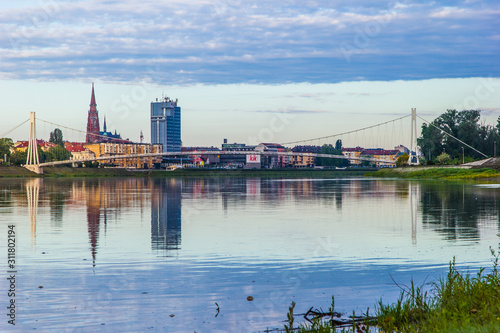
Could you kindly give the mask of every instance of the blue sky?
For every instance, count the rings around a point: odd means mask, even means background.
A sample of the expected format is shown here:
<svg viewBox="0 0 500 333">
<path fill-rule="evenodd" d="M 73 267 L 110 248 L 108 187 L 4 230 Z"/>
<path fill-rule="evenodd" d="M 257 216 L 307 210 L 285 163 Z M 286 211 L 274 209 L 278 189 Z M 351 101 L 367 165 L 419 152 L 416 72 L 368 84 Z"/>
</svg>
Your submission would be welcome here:
<svg viewBox="0 0 500 333">
<path fill-rule="evenodd" d="M 405 115 L 413 106 L 433 118 L 446 110 L 466 104 L 483 110 L 484 119 L 491 123 L 500 108 L 500 68 L 498 58 L 500 51 L 500 3 L 496 1 L 469 0 L 459 1 L 242 1 L 112 1 L 45 1 L 0 2 L 0 85 L 3 93 L 0 112 L 9 115 L 9 120 L 0 127 L 0 135 L 29 116 L 29 111 L 37 111 L 39 117 L 74 128 L 85 128 L 91 82 L 96 82 L 96 97 L 101 118 L 106 113 L 108 125 L 136 141 L 141 128 L 149 140 L 149 102 L 165 93 L 178 100 L 183 109 L 183 140 L 185 145 L 219 145 L 224 136 L 232 141 L 247 141 L 270 126 L 276 114 L 295 114 L 283 130 L 273 132 L 273 141 L 283 142 L 326 135 L 356 128 L 356 123 L 375 123 L 391 119 L 391 115 Z M 51 129 L 40 129 L 41 136 L 48 135 Z M 79 140 L 68 132 L 68 139 Z"/>
</svg>

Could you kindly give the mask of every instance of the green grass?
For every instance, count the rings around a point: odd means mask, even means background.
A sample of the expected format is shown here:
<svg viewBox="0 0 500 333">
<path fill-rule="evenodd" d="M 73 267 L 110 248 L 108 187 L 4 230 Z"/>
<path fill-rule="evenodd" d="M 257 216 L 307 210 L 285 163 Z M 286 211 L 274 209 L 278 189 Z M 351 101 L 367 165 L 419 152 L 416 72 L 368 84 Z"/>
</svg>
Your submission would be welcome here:
<svg viewBox="0 0 500 333">
<path fill-rule="evenodd" d="M 481 333 L 500 332 L 500 282 L 499 265 L 500 253 L 492 250 L 493 260 L 493 266 L 488 272 L 483 268 L 474 274 L 467 272 L 463 273 L 457 270 L 454 259 L 450 264 L 448 273 L 446 277 L 431 285 L 431 289 L 427 292 L 423 286 L 417 286 L 412 282 L 407 286 L 399 286 L 402 290 L 399 298 L 394 304 L 383 304 L 382 300 L 378 304 L 376 315 L 376 330 L 373 325 L 371 329 L 365 324 L 354 324 L 349 328 L 344 328 L 342 332 L 381 332 L 388 333 L 399 332 L 410 333 L 473 332 Z M 311 332 L 317 333 L 330 332 L 336 332 L 328 321 L 317 321 L 312 324 L 301 324 L 296 332 L 306 333 Z"/>
<path fill-rule="evenodd" d="M 483 168 L 481 169 L 472 169 L 450 168 L 441 168 L 434 167 L 421 170 L 411 171 L 411 168 L 382 169 L 370 174 L 370 176 L 388 178 L 422 179 L 436 179 L 459 180 L 468 180 L 489 179 L 500 178 L 500 172 L 494 169 Z"/>
<path fill-rule="evenodd" d="M 38 175 L 22 167 L 12 167 L 0 166 L 0 178 L 25 177 L 156 177 L 154 178 L 163 177 L 283 177 L 288 178 L 311 177 L 344 177 L 361 176 L 370 171 L 362 169 L 354 169 L 342 171 L 336 170 L 291 169 L 274 169 L 270 170 L 264 169 L 253 170 L 235 169 L 210 169 L 206 168 L 192 169 L 179 169 L 174 171 L 156 170 L 143 170 L 131 171 L 121 168 L 75 168 L 67 166 L 56 166 L 43 168 L 44 175 Z"/>
<path fill-rule="evenodd" d="M 37 173 L 32 172 L 27 169 L 22 167 L 12 166 L 0 166 L 0 178 L 29 177 L 38 177 Z"/>
</svg>

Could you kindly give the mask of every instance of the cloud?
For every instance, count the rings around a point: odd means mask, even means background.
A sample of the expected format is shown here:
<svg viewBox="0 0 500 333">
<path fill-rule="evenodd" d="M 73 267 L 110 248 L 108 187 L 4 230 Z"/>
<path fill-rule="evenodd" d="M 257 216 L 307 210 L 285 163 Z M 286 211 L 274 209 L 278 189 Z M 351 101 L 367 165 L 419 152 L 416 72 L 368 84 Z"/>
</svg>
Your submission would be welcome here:
<svg viewBox="0 0 500 333">
<path fill-rule="evenodd" d="M 218 0 L 212 1 L 201 0 L 160 2 L 149 0 L 138 3 L 130 0 L 114 1 L 74 1 L 48 0 L 41 3 L 29 1 L 24 5 L 4 7 L 0 13 L 0 78 L 35 79 L 100 79 L 129 82 L 139 79 L 152 79 L 152 67 L 157 69 L 156 76 L 159 84 L 205 83 L 241 83 L 337 82 L 359 80 L 373 80 L 420 79 L 450 77 L 500 76 L 500 67 L 495 59 L 499 52 L 497 25 L 500 14 L 500 5 L 493 1 L 472 2 L 450 1 L 400 1 L 392 5 L 380 0 L 343 2 L 322 0 L 277 2 L 268 0 L 255 2 Z"/>
</svg>

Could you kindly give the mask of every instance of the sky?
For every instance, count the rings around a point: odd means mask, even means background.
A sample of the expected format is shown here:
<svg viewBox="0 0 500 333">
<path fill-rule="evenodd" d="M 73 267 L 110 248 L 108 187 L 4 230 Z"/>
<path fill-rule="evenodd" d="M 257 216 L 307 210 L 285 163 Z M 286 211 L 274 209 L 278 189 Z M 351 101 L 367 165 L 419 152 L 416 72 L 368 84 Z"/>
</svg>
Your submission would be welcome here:
<svg viewBox="0 0 500 333">
<path fill-rule="evenodd" d="M 29 118 L 29 112 L 36 111 L 37 117 L 61 126 L 66 140 L 84 140 L 84 135 L 71 129 L 85 130 L 90 100 L 91 84 L 95 82 L 96 101 L 102 124 L 104 115 L 109 129 L 116 130 L 125 138 L 138 141 L 141 130 L 147 143 L 150 139 L 149 103 L 164 96 L 179 100 L 182 111 L 182 138 L 184 146 L 220 146 L 223 139 L 251 144 L 262 142 L 286 143 L 346 132 L 405 116 L 415 107 L 422 118 L 432 120 L 447 109 L 481 109 L 484 123 L 495 124 L 500 110 L 500 4 L 497 0 L 401 1 L 358 0 L 348 1 L 253 1 L 233 0 L 113 1 L 44 0 L 11 2 L 2 0 L 0 4 L 0 112 L 0 136 Z M 406 118 L 376 129 L 375 133 L 341 137 L 349 145 L 369 145 L 390 146 L 404 139 L 394 134 L 410 130 L 410 120 Z M 37 121 L 37 137 L 47 139 L 55 125 Z M 26 124 L 6 135 L 16 140 L 27 139 L 29 128 Z M 323 144 L 319 139 L 305 144 Z"/>
</svg>

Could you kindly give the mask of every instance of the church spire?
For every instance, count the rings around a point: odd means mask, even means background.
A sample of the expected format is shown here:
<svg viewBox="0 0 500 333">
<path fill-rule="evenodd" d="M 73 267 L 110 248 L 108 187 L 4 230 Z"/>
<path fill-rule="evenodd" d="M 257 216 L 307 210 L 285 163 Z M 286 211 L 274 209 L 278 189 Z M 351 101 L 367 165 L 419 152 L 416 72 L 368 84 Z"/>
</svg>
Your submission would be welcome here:
<svg viewBox="0 0 500 333">
<path fill-rule="evenodd" d="M 103 132 L 107 132 L 106 119 L 105 115 L 104 117 Z"/>
<path fill-rule="evenodd" d="M 95 97 L 94 90 L 94 83 L 92 83 L 92 90 L 91 97 L 91 101 L 89 106 L 92 107 L 96 107 Z"/>
<path fill-rule="evenodd" d="M 86 143 L 96 143 L 100 141 L 100 130 L 98 112 L 96 106 L 94 88 L 94 83 L 92 83 L 92 92 L 91 97 L 90 108 L 88 112 L 87 130 L 86 137 Z"/>
</svg>

